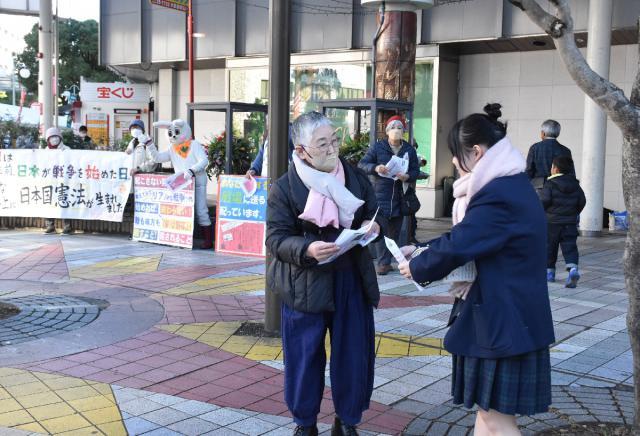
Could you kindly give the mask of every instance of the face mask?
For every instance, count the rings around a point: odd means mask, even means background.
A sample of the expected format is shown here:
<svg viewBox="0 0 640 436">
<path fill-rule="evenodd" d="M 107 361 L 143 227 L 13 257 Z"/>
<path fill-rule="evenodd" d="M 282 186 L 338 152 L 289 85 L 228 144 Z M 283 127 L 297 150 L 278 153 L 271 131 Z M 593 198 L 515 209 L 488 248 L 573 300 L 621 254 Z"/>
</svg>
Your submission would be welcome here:
<svg viewBox="0 0 640 436">
<path fill-rule="evenodd" d="M 143 133 L 141 129 L 137 128 L 133 128 L 135 129 L 131 129 L 131 136 L 135 138 L 138 138 Z"/>
<path fill-rule="evenodd" d="M 53 146 L 57 147 L 60 143 L 61 142 L 61 138 L 54 136 L 49 139 L 49 143 Z"/>
<path fill-rule="evenodd" d="M 307 156 L 307 160 L 309 164 L 319 171 L 330 173 L 335 169 L 338 157 L 337 151 L 335 151 L 331 154 L 322 154 L 313 156 L 307 152 L 306 148 L 302 147 L 304 151 Z"/>
<path fill-rule="evenodd" d="M 86 139 L 87 134 L 85 133 L 81 133 L 79 134 L 80 138 L 84 139 L 85 137 Z"/>
<path fill-rule="evenodd" d="M 387 134 L 390 140 L 396 141 L 401 140 L 403 135 L 403 130 L 401 129 L 395 128 L 388 131 Z"/>
</svg>

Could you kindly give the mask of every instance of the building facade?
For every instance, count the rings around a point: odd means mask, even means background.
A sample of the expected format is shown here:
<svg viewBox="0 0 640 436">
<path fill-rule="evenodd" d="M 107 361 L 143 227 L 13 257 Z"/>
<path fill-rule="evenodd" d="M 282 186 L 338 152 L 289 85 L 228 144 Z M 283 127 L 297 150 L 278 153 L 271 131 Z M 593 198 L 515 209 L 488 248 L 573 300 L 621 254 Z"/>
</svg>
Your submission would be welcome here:
<svg viewBox="0 0 640 436">
<path fill-rule="evenodd" d="M 571 80 L 550 39 L 545 35 L 518 9 L 505 0 L 474 0 L 465 2 L 444 4 L 418 13 L 413 131 L 421 154 L 427 158 L 430 179 L 417 188 L 423 205 L 419 216 L 436 217 L 443 215 L 443 179 L 454 174 L 446 142 L 448 130 L 458 118 L 480 110 L 488 102 L 501 102 L 513 142 L 525 153 L 530 145 L 539 140 L 541 122 L 552 117 L 563 125 L 559 141 L 572 149 L 579 177 L 590 177 L 581 173 L 584 106 L 584 95 Z M 329 98 L 356 98 L 370 95 L 370 46 L 376 29 L 375 12 L 362 7 L 359 0 L 292 1 L 291 34 L 291 116 L 314 108 L 314 101 Z M 101 63 L 112 66 L 134 81 L 151 83 L 156 119 L 186 118 L 189 89 L 187 66 L 186 18 L 184 13 L 152 5 L 148 0 L 101 0 Z M 195 31 L 205 35 L 195 40 L 195 102 L 225 101 L 264 102 L 268 97 L 268 0 L 194 0 Z M 636 0 L 616 0 L 613 5 L 610 79 L 628 93 L 638 68 L 637 21 L 640 12 L 640 3 Z M 624 210 L 620 177 L 622 138 L 617 128 L 610 123 L 607 127 L 604 208 Z M 212 113 L 195 113 L 195 136 L 202 141 L 221 132 L 224 127 L 223 115 Z M 588 39 L 589 0 L 573 0 L 571 4 L 578 44 L 585 47 Z M 353 130 L 356 125 L 368 130 L 368 125 L 355 122 L 353 113 L 331 112 L 337 124 Z M 233 125 L 242 130 L 243 115 Z M 166 146 L 165 138 L 158 138 L 161 147 Z"/>
</svg>

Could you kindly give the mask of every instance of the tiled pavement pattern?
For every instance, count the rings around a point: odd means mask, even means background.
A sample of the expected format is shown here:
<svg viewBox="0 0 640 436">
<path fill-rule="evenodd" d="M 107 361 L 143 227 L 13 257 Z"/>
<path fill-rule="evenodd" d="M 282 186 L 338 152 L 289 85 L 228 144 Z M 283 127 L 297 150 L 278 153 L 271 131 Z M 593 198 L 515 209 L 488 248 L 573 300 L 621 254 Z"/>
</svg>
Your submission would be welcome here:
<svg viewBox="0 0 640 436">
<path fill-rule="evenodd" d="M 80 235 L 65 238 L 34 233 L 0 231 L 0 272 L 0 297 L 19 299 L 41 295 L 75 299 L 102 289 L 125 289 L 161 303 L 166 314 L 144 332 L 112 344 L 0 370 L 0 405 L 0 426 L 51 433 L 90 434 L 186 434 L 291 434 L 292 424 L 284 403 L 281 347 L 278 340 L 237 334 L 242 323 L 260 321 L 264 312 L 264 263 L 251 259 L 135 243 L 120 237 Z M 618 421 L 631 419 L 631 358 L 625 324 L 626 298 L 621 270 L 623 238 L 607 237 L 581 241 L 581 264 L 583 277 L 577 289 L 566 289 L 559 283 L 549 286 L 558 342 L 552 349 L 554 405 L 550 413 L 521 419 L 526 434 L 570 421 Z M 406 428 L 408 434 L 467 434 L 474 421 L 468 411 L 450 404 L 450 357 L 441 349 L 451 302 L 444 286 L 435 284 L 420 292 L 396 273 L 380 278 L 382 300 L 375 314 L 378 346 L 377 366 L 372 406 L 365 416 L 361 428 L 373 434 L 398 434 Z M 102 407 L 73 406 L 83 398 L 65 398 L 68 389 L 79 387 L 86 396 L 92 388 L 114 405 L 101 402 Z M 333 416 L 329 378 L 320 415 L 320 430 L 327 433 Z M 447 222 L 422 222 L 421 239 L 427 240 L 446 228 Z M 101 323 L 93 323 L 74 331 L 78 336 L 89 335 Z M 21 391 L 32 382 L 44 392 Z M 20 401 L 19 397 L 32 395 L 41 402 Z M 3 289 L 4 278 L 14 281 L 10 291 Z M 43 425 L 48 419 L 61 425 L 54 428 Z M 24 280 L 24 291 L 14 284 Z M 87 413 L 101 409 L 110 409 L 99 413 Z M 20 415 L 23 421 L 9 420 Z M 49 386 L 47 377 L 56 382 Z M 0 368 L 3 350 L 0 346 Z"/>
<path fill-rule="evenodd" d="M 20 343 L 82 328 L 96 319 L 99 315 L 100 307 L 94 302 L 67 296 L 48 296 L 44 295 L 2 299 L 0 302 L 8 303 L 20 309 L 20 313 L 8 319 L 0 320 L 0 352 L 2 352 L 2 346 L 13 345 Z"/>
</svg>

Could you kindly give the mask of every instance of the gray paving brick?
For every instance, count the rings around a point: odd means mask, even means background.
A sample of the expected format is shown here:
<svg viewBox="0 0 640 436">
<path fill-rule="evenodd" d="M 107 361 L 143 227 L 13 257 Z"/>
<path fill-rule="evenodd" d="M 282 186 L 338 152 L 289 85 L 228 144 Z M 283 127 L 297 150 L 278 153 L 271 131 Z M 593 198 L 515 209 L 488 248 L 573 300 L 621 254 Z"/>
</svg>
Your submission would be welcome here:
<svg viewBox="0 0 640 436">
<path fill-rule="evenodd" d="M 194 417 L 169 425 L 168 428 L 184 435 L 197 435 L 206 433 L 215 430 L 219 428 L 219 426 L 213 423 Z"/>
<path fill-rule="evenodd" d="M 439 422 L 435 422 L 429 427 L 427 435 L 432 436 L 444 436 L 447 432 L 449 429 L 449 425 Z"/>
</svg>

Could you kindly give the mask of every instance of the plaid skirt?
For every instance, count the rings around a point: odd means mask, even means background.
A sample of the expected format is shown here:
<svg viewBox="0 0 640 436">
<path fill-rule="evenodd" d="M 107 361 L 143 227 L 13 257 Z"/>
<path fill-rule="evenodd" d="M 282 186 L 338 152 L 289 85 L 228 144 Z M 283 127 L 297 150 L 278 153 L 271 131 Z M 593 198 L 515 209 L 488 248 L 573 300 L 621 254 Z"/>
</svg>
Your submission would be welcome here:
<svg viewBox="0 0 640 436">
<path fill-rule="evenodd" d="M 549 348 L 507 358 L 495 359 L 486 359 L 453 355 L 452 388 L 453 404 L 462 404 L 467 408 L 471 408 L 475 405 L 486 411 L 490 409 L 509 415 L 530 415 L 547 412 L 551 402 L 551 373 Z"/>
</svg>

